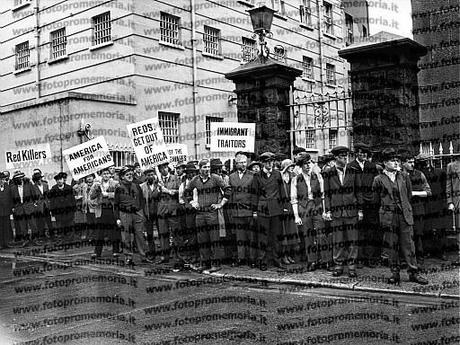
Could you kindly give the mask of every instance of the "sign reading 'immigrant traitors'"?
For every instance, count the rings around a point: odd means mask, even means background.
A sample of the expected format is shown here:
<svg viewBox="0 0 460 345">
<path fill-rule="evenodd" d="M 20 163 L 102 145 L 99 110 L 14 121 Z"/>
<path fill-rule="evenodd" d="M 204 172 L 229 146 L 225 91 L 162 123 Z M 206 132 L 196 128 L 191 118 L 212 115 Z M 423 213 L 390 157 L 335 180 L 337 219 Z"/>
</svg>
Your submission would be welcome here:
<svg viewBox="0 0 460 345">
<path fill-rule="evenodd" d="M 188 154 L 188 148 L 186 144 L 169 144 L 168 146 L 167 144 L 168 151 L 169 157 L 170 155 L 172 165 L 175 166 L 179 163 L 184 162 L 187 160 Z"/>
<path fill-rule="evenodd" d="M 100 170 L 114 165 L 113 161 L 106 142 L 103 135 L 82 144 L 75 146 L 63 151 L 63 154 L 73 178 L 76 180 L 98 172 Z"/>
<path fill-rule="evenodd" d="M 255 138 L 255 123 L 222 122 L 212 122 L 210 128 L 211 145 L 210 150 L 213 152 L 236 152 L 241 151 L 250 152 L 254 152 Z"/>
<path fill-rule="evenodd" d="M 44 144 L 38 144 L 28 148 L 7 150 L 5 152 L 5 157 L 6 169 L 22 169 L 30 167 L 36 168 L 34 167 L 44 165 L 51 159 L 51 154 L 50 143 Z"/>
<path fill-rule="evenodd" d="M 164 140 L 162 131 L 156 119 L 150 119 L 127 125 L 128 134 L 131 139 L 133 147 L 141 168 L 143 170 L 157 166 L 164 163 L 169 163 L 170 159 L 166 145 Z"/>
</svg>

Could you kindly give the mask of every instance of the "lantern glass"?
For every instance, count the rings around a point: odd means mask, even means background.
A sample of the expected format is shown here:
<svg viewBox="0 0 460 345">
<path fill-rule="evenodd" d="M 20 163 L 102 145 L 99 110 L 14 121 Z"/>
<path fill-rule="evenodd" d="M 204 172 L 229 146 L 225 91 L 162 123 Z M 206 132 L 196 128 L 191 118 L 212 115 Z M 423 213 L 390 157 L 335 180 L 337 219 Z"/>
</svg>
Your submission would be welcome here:
<svg viewBox="0 0 460 345">
<path fill-rule="evenodd" d="M 276 11 L 272 9 L 265 6 L 265 5 L 260 7 L 249 10 L 248 11 L 250 15 L 253 28 L 254 32 L 258 33 L 263 30 L 269 33 L 272 23 L 273 19 L 273 15 Z"/>
</svg>

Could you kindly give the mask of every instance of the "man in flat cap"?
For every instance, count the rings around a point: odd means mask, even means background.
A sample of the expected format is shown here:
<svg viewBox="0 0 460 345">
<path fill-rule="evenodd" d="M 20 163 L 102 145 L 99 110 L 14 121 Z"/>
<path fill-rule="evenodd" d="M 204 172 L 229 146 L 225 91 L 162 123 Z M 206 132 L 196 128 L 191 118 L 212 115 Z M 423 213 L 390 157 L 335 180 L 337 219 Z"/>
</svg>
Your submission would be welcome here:
<svg viewBox="0 0 460 345">
<path fill-rule="evenodd" d="M 324 224 L 322 220 L 324 192 L 324 188 L 322 178 L 312 171 L 312 164 L 310 154 L 304 153 L 297 158 L 296 164 L 301 168 L 301 173 L 293 178 L 291 182 L 291 201 L 293 208 L 295 222 L 299 229 L 299 234 L 301 238 L 301 255 L 306 257 L 309 272 L 315 270 L 318 259 L 318 242 L 319 232 L 324 230 Z M 325 252 L 329 246 L 326 244 Z"/>
<path fill-rule="evenodd" d="M 266 269 L 268 265 L 273 265 L 283 268 L 280 260 L 281 248 L 279 240 L 282 235 L 282 215 L 283 213 L 281 188 L 283 183 L 281 173 L 274 169 L 274 165 L 275 155 L 270 152 L 266 152 L 260 155 L 259 159 L 262 164 L 262 170 L 254 176 L 254 188 L 256 195 L 256 206 L 257 204 L 256 214 L 259 228 L 257 248 L 259 248 L 258 261 L 260 269 Z"/>
<path fill-rule="evenodd" d="M 52 234 L 53 229 L 51 219 L 49 200 L 49 194 L 50 190 L 49 185 L 47 181 L 43 180 L 43 175 L 40 169 L 34 169 L 33 171 L 32 180 L 33 184 L 37 191 L 39 195 L 39 199 L 37 203 L 37 211 L 35 216 L 38 233 L 41 238 L 45 237 L 45 225 L 48 229 L 47 236 Z"/>
<path fill-rule="evenodd" d="M 134 164 L 132 168 L 134 173 L 133 182 L 139 185 L 144 182 L 146 178 L 142 171 L 140 164 L 138 162 L 134 163 Z"/>
<path fill-rule="evenodd" d="M 141 256 L 143 262 L 153 262 L 146 256 L 148 248 L 144 238 L 144 226 L 145 218 L 143 212 L 144 202 L 141 190 L 138 184 L 133 182 L 134 174 L 132 167 L 124 166 L 119 174 L 120 178 L 120 184 L 116 187 L 114 197 L 114 213 L 116 220 L 118 226 L 122 228 L 122 243 L 127 265 L 134 265 L 133 256 L 133 250 L 131 240 L 130 229 L 134 229 L 134 240 Z"/>
<path fill-rule="evenodd" d="M 383 236 L 384 240 L 383 249 L 385 253 L 389 258 L 390 267 L 392 275 L 388 280 L 388 284 L 399 284 L 400 280 L 400 270 L 399 253 L 401 252 L 408 266 L 409 280 L 421 284 L 428 284 L 426 279 L 418 275 L 418 269 L 413 238 L 413 215 L 410 200 L 412 196 L 412 189 L 410 179 L 408 175 L 397 170 L 398 158 L 394 149 L 389 148 L 382 151 L 382 159 L 384 166 L 383 173 L 375 177 L 372 187 L 376 203 L 380 205 L 379 213 L 380 227 L 384 232 Z"/>
<path fill-rule="evenodd" d="M 145 228 L 147 235 L 148 248 L 148 252 L 147 256 L 151 259 L 155 259 L 156 247 L 154 241 L 154 228 L 158 229 L 158 223 L 157 212 L 159 192 L 158 187 L 158 180 L 155 169 L 150 168 L 143 171 L 146 178 L 145 182 L 141 183 L 140 186 L 143 194 L 144 204 L 144 214 L 146 219 L 145 223 Z"/>
<path fill-rule="evenodd" d="M 56 231 L 58 237 L 65 236 L 69 236 L 70 241 L 75 238 L 74 218 L 74 214 L 76 210 L 76 201 L 74 196 L 72 187 L 66 183 L 67 173 L 61 172 L 54 176 L 56 183 L 51 189 L 49 194 L 50 204 L 50 210 L 53 217 L 54 215 L 56 222 Z"/>
<path fill-rule="evenodd" d="M 349 168 L 354 170 L 357 176 L 360 193 L 362 197 L 360 213 L 361 211 L 363 215 L 362 221 L 358 222 L 359 241 L 358 260 L 367 266 L 374 267 L 380 259 L 380 250 L 382 243 L 381 233 L 378 229 L 379 222 L 378 219 L 378 205 L 373 204 L 373 197 L 372 186 L 374 178 L 378 173 L 375 163 L 369 162 L 370 148 L 367 144 L 361 143 L 354 144 L 355 154 L 355 159 L 349 164 Z"/>
<path fill-rule="evenodd" d="M 358 181 L 358 176 L 355 170 L 350 168 L 347 164 L 347 160 L 349 149 L 344 146 L 337 146 L 330 151 L 335 156 L 335 166 L 323 172 L 324 180 L 325 202 L 326 213 L 324 218 L 331 221 L 331 225 L 333 242 L 333 257 L 335 265 L 333 276 L 339 276 L 343 274 L 344 265 L 348 264 L 348 273 L 351 278 L 356 277 L 356 267 L 358 255 L 358 237 L 357 222 L 362 219 L 362 212 L 357 212 L 362 209 L 362 204 Z"/>
</svg>

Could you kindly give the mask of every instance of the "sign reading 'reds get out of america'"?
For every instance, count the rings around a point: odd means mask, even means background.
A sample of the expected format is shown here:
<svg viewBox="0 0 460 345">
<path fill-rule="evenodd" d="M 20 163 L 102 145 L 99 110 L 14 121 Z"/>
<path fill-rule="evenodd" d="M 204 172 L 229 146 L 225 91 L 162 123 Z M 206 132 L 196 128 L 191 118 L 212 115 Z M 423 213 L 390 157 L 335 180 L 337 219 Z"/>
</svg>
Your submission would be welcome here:
<svg viewBox="0 0 460 345">
<path fill-rule="evenodd" d="M 222 122 L 212 122 L 210 128 L 211 136 L 211 151 L 216 152 L 236 152 L 240 151 L 253 152 L 255 143 L 255 123 Z"/>
<path fill-rule="evenodd" d="M 114 164 L 104 137 L 100 136 L 96 138 L 76 146 L 70 148 L 64 151 L 63 152 L 66 162 L 73 178 L 76 180 L 98 172 L 100 170 L 111 166 Z"/>
<path fill-rule="evenodd" d="M 34 167 L 46 164 L 51 157 L 50 143 L 44 144 L 38 144 L 28 148 L 7 150 L 5 152 L 5 157 L 6 169 L 20 169 L 28 167 Z"/>
<path fill-rule="evenodd" d="M 165 144 L 162 131 L 156 119 L 150 119 L 127 125 L 127 129 L 132 142 L 133 147 L 141 168 L 143 170 L 165 163 L 169 163 L 170 159 L 167 148 Z"/>
</svg>

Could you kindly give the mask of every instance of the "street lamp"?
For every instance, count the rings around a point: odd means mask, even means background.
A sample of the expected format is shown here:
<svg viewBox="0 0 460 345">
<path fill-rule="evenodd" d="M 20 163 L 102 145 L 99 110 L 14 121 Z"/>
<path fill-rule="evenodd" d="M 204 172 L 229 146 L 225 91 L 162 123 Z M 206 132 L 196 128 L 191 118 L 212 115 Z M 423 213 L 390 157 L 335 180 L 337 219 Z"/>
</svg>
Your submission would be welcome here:
<svg viewBox="0 0 460 345">
<path fill-rule="evenodd" d="M 267 44 L 265 40 L 266 37 L 271 37 L 272 35 L 271 31 L 270 31 L 273 19 L 273 16 L 276 11 L 264 5 L 260 7 L 247 10 L 249 12 L 253 28 L 254 34 L 259 36 L 259 43 L 261 47 L 259 52 L 259 56 L 264 57 L 269 57 L 269 49 L 267 48 Z"/>
</svg>

